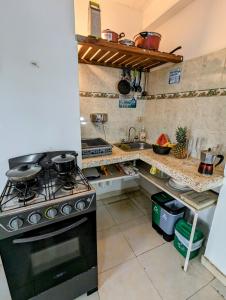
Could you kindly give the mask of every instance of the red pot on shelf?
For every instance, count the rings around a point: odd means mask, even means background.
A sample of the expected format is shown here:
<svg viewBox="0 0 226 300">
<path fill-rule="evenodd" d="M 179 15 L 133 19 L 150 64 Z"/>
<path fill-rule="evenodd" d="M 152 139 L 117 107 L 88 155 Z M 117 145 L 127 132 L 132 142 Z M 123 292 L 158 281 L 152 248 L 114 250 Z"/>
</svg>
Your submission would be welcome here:
<svg viewBox="0 0 226 300">
<path fill-rule="evenodd" d="M 135 45 L 137 47 L 152 50 L 158 50 L 161 38 L 161 36 L 159 33 L 153 32 L 142 32 L 138 34 L 134 37 Z"/>
<path fill-rule="evenodd" d="M 102 39 L 108 40 L 109 41 L 118 43 L 119 39 L 123 38 L 124 36 L 125 38 L 125 33 L 121 32 L 123 33 L 117 34 L 116 32 L 109 30 L 111 29 L 105 29 L 107 30 L 103 30 L 101 35 Z"/>
</svg>

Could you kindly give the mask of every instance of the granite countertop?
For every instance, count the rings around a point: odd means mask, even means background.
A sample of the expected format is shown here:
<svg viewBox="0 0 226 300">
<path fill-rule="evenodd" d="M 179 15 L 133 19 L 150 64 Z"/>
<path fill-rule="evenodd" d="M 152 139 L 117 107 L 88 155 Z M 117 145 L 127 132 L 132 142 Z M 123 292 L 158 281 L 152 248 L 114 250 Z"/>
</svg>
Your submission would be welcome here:
<svg viewBox="0 0 226 300">
<path fill-rule="evenodd" d="M 205 176 L 199 173 L 198 172 L 199 160 L 193 158 L 185 159 L 178 159 L 171 155 L 159 155 L 154 153 L 152 149 L 129 152 L 126 152 L 114 146 L 113 145 L 112 154 L 113 155 L 109 155 L 97 157 L 86 158 L 82 160 L 82 169 L 93 167 L 111 164 L 139 159 L 147 163 L 156 167 L 170 176 L 177 180 L 179 180 L 193 189 L 198 192 L 204 191 L 218 187 L 222 185 L 224 176 L 222 168 L 215 168 L 213 176 Z"/>
</svg>

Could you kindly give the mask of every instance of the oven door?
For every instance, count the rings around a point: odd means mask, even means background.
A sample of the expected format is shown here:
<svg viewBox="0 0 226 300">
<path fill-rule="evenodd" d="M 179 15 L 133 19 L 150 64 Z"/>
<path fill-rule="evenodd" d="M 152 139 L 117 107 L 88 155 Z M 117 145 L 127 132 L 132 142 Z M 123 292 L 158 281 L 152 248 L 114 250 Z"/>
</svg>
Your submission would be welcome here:
<svg viewBox="0 0 226 300">
<path fill-rule="evenodd" d="M 91 269 L 97 265 L 96 240 L 96 212 L 91 212 L 86 214 L 39 228 L 32 231 L 8 238 L 0 241 L 0 250 L 6 275 L 12 298 L 18 300 L 23 300 L 31 298 L 63 282 Z"/>
</svg>

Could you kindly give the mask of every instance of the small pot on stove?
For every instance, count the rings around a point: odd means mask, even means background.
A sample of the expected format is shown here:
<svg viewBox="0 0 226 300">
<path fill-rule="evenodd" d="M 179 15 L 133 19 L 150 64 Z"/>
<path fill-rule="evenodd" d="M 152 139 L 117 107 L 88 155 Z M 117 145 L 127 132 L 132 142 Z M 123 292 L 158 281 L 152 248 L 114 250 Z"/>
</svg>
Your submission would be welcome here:
<svg viewBox="0 0 226 300">
<path fill-rule="evenodd" d="M 73 154 L 69 154 L 63 153 L 63 154 L 56 156 L 52 158 L 52 161 L 57 172 L 62 174 L 69 173 L 75 170 L 77 166 L 77 158 L 78 154 L 77 153 L 72 155 Z"/>
</svg>

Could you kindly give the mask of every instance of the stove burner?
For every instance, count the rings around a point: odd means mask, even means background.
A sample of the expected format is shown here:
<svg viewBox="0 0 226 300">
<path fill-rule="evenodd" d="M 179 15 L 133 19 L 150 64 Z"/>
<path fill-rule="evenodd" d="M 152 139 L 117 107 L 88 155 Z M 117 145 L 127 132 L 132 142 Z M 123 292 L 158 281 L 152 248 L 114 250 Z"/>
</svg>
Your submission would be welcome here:
<svg viewBox="0 0 226 300">
<path fill-rule="evenodd" d="M 72 190 L 74 189 L 75 183 L 71 181 L 66 181 L 63 185 L 62 189 L 67 191 Z"/>
<path fill-rule="evenodd" d="M 8 180 L 0 197 L 0 213 L 6 211 L 12 210 L 26 206 L 48 201 L 53 201 L 56 199 L 66 199 L 65 197 L 74 195 L 74 197 L 92 189 L 91 187 L 79 168 L 79 166 L 69 172 L 59 173 L 54 167 L 52 163 L 52 157 L 56 156 L 56 154 L 61 154 L 65 152 L 50 152 L 45 154 L 33 154 L 26 156 L 10 159 L 10 168 L 14 168 L 23 165 L 28 162 L 37 163 L 37 159 L 41 156 L 42 158 L 38 163 L 42 168 L 41 172 L 39 172 L 35 178 L 20 182 L 11 180 Z"/>
<path fill-rule="evenodd" d="M 18 197 L 18 201 L 21 202 L 27 202 L 35 198 L 36 194 L 34 191 L 30 190 L 26 191 L 27 190 L 22 191 L 24 190 L 20 191 L 19 190 Z"/>
<path fill-rule="evenodd" d="M 17 193 L 18 201 L 21 202 L 27 202 L 35 198 L 36 194 L 36 193 L 33 188 L 37 183 L 37 179 L 32 179 L 34 180 L 31 180 L 24 182 L 17 183 L 14 188 L 16 193 Z"/>
</svg>

